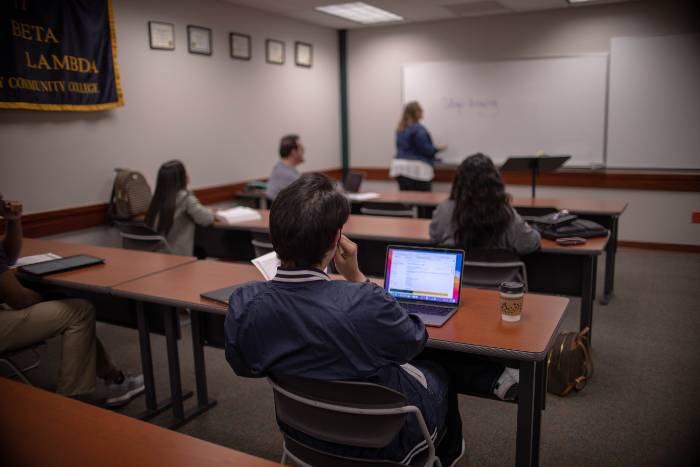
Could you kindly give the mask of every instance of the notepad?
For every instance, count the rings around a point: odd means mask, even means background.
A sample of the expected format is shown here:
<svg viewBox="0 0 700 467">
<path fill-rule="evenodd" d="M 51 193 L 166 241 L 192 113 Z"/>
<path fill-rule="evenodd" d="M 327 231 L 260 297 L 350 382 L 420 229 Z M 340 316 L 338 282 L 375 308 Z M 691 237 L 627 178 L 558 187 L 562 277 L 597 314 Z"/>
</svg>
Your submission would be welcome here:
<svg viewBox="0 0 700 467">
<path fill-rule="evenodd" d="M 360 193 L 346 193 L 346 195 L 350 200 L 357 201 L 365 201 L 377 198 L 380 196 L 378 193 L 372 192 L 364 192 Z"/>
<path fill-rule="evenodd" d="M 217 211 L 215 215 L 217 219 L 228 224 L 263 219 L 259 212 L 251 208 L 239 206 L 233 208 Z"/>
<path fill-rule="evenodd" d="M 61 258 L 58 254 L 50 253 L 38 254 L 34 255 L 26 256 L 19 258 L 13 266 L 13 268 L 34 264 Z"/>
<path fill-rule="evenodd" d="M 261 273 L 266 280 L 270 280 L 275 277 L 277 270 L 280 265 L 280 261 L 275 251 L 266 254 L 259 257 L 253 259 L 251 262 Z"/>
</svg>

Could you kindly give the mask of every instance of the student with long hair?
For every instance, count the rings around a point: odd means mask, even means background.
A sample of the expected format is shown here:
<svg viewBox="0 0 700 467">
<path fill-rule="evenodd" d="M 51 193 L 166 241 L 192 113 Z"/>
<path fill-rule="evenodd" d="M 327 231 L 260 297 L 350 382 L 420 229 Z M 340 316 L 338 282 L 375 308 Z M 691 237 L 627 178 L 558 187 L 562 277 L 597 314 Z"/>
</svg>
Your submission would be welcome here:
<svg viewBox="0 0 700 467">
<path fill-rule="evenodd" d="M 396 154 L 391 164 L 390 171 L 390 176 L 396 179 L 401 191 L 409 190 L 416 191 L 431 191 L 434 174 L 433 166 L 436 160 L 436 153 L 448 149 L 446 145 L 435 146 L 430 135 L 425 127 L 419 122 L 423 117 L 423 111 L 418 102 L 413 101 L 406 104 L 396 132 Z"/>
<path fill-rule="evenodd" d="M 477 153 L 466 158 L 458 167 L 449 198 L 438 205 L 434 212 L 429 231 L 432 242 L 447 246 L 455 246 L 467 250 L 505 250 L 521 254 L 531 253 L 540 247 L 540 234 L 527 225 L 510 204 L 510 196 L 506 193 L 504 184 L 497 169 L 491 159 L 481 153 Z"/>
<path fill-rule="evenodd" d="M 146 223 L 167 239 L 172 254 L 191 255 L 193 251 L 193 245 L 195 224 L 206 226 L 214 223 L 214 212 L 202 205 L 194 194 L 187 187 L 189 179 L 182 161 L 172 160 L 163 164 L 159 169 L 155 191 L 145 219 Z"/>
</svg>

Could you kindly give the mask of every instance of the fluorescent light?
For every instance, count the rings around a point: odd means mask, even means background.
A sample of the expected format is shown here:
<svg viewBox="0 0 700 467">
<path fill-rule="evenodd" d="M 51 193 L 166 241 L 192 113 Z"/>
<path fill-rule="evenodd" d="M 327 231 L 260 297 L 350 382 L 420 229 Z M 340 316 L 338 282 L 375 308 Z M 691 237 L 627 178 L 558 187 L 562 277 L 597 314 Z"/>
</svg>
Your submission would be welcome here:
<svg viewBox="0 0 700 467">
<path fill-rule="evenodd" d="M 319 6 L 314 8 L 318 11 L 353 21 L 364 24 L 369 24 L 396 21 L 400 21 L 404 19 L 403 17 L 362 2 L 347 3 L 332 5 Z"/>
</svg>

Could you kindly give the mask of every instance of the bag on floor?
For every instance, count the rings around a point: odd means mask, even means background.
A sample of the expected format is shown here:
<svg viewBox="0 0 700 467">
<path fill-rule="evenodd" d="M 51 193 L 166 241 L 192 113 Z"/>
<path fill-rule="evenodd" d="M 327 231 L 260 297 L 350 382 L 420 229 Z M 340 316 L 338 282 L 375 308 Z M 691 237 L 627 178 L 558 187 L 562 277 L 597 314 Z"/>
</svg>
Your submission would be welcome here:
<svg viewBox="0 0 700 467">
<path fill-rule="evenodd" d="M 126 169 L 114 169 L 117 173 L 114 182 L 107 215 L 110 222 L 117 220 L 131 220 L 135 217 L 146 213 L 151 201 L 152 196 L 150 187 L 145 178 L 140 172 L 133 171 Z"/>
<path fill-rule="evenodd" d="M 560 333 L 557 337 L 547 356 L 547 391 L 560 396 L 565 396 L 573 390 L 581 391 L 593 374 L 593 365 L 588 335 L 590 328 L 586 327 L 583 331 L 577 332 Z"/>
</svg>

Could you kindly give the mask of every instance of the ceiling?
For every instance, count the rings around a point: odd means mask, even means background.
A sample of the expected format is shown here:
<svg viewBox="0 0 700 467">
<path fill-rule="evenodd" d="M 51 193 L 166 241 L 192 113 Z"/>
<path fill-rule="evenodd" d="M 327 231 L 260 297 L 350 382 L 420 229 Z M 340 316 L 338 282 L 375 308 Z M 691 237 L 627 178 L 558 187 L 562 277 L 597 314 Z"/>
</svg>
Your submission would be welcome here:
<svg viewBox="0 0 700 467">
<path fill-rule="evenodd" d="M 398 23 L 407 23 L 501 14 L 509 14 L 553 9 L 580 8 L 608 3 L 617 3 L 634 0 L 593 0 L 587 3 L 572 5 L 566 0 L 359 0 L 374 6 L 402 16 L 405 20 Z M 364 25 L 316 11 L 313 7 L 348 2 L 357 0 L 224 0 L 231 3 L 266 11 L 336 29 L 346 29 L 368 27 L 375 27 L 378 25 Z M 396 24 L 396 23 L 382 23 L 379 25 Z"/>
</svg>

